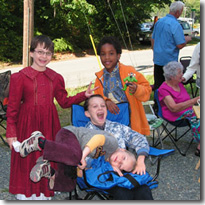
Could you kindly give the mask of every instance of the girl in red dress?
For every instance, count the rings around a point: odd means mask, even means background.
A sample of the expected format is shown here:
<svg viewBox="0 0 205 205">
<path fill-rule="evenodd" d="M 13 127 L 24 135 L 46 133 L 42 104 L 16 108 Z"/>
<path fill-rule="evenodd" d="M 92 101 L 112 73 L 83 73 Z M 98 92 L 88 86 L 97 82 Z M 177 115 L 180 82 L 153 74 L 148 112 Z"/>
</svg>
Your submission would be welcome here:
<svg viewBox="0 0 205 205">
<path fill-rule="evenodd" d="M 17 199 L 41 199 L 49 199 L 55 194 L 48 189 L 48 180 L 45 178 L 37 183 L 32 182 L 29 177 L 30 172 L 36 161 L 42 154 L 42 152 L 34 152 L 25 158 L 20 157 L 20 154 L 13 149 L 13 143 L 17 141 L 21 142 L 29 137 L 33 131 L 38 130 L 45 134 L 46 139 L 55 140 L 56 133 L 60 130 L 61 127 L 56 107 L 54 103 L 54 97 L 62 108 L 69 108 L 73 103 L 78 104 L 93 94 L 93 91 L 98 88 L 91 89 L 91 83 L 86 91 L 79 93 L 75 96 L 71 97 L 67 97 L 67 92 L 65 89 L 65 84 L 62 76 L 45 66 L 51 61 L 54 51 L 54 45 L 49 37 L 43 35 L 37 36 L 32 40 L 30 48 L 30 55 L 33 59 L 33 63 L 32 65 L 21 70 L 17 73 L 12 74 L 10 80 L 9 101 L 7 111 L 7 126 L 6 137 L 11 150 L 11 157 L 10 180 L 9 192 L 15 195 Z"/>
</svg>

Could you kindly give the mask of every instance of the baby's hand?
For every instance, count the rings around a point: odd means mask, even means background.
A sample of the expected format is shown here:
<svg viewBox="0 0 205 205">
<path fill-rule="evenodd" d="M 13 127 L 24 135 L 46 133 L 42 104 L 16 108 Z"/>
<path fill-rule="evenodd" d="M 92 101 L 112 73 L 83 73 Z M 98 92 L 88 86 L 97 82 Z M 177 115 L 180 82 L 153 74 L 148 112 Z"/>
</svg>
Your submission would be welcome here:
<svg viewBox="0 0 205 205">
<path fill-rule="evenodd" d="M 138 156 L 137 162 L 135 168 L 132 173 L 136 173 L 137 174 L 142 175 L 146 173 L 146 168 L 144 160 L 145 160 L 145 156 L 143 155 L 139 155 L 141 156 Z"/>
<path fill-rule="evenodd" d="M 145 164 L 138 165 L 138 163 L 132 173 L 135 174 L 141 175 L 146 174 L 146 169 Z"/>
<path fill-rule="evenodd" d="M 120 169 L 117 167 L 112 166 L 114 171 L 118 173 L 119 176 L 123 176 L 123 175 Z"/>
</svg>

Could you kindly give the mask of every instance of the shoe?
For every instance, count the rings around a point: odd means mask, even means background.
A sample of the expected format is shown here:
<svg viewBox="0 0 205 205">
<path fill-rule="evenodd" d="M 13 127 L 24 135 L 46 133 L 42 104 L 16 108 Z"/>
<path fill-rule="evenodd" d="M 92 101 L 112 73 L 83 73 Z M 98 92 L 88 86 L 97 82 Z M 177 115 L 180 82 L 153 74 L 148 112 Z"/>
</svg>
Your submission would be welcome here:
<svg viewBox="0 0 205 205">
<path fill-rule="evenodd" d="M 200 157 L 200 151 L 197 147 L 195 153 L 196 156 Z"/>
<path fill-rule="evenodd" d="M 41 132 L 37 131 L 36 131 L 32 133 L 30 137 L 22 142 L 19 148 L 19 150 L 21 157 L 25 157 L 30 153 L 34 151 L 40 150 L 39 151 L 43 150 L 39 147 L 38 142 L 38 140 L 41 136 L 41 138 L 45 138 L 42 134 Z"/>
<path fill-rule="evenodd" d="M 32 169 L 30 173 L 30 179 L 34 182 L 38 182 L 40 181 L 42 177 L 50 178 L 51 176 L 51 166 L 48 160 L 43 160 L 43 159 L 42 155 L 41 158 L 40 156 L 36 162 L 36 164 Z"/>
</svg>

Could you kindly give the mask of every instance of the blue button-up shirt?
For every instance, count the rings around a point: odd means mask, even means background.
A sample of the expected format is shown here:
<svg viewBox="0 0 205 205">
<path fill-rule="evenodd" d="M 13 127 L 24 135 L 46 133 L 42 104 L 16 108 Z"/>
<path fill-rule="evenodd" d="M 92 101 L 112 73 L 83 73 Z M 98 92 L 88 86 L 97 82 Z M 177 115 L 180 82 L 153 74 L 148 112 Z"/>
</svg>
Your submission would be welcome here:
<svg viewBox="0 0 205 205">
<path fill-rule="evenodd" d="M 162 66 L 166 65 L 168 62 L 173 61 L 178 61 L 179 49 L 177 46 L 178 45 L 185 43 L 185 39 L 182 27 L 178 21 L 177 22 L 177 18 L 170 14 L 167 14 L 166 16 L 161 19 L 158 20 L 154 27 L 152 37 L 154 40 L 154 49 L 153 47 L 154 55 L 154 64 L 156 64 Z"/>
</svg>

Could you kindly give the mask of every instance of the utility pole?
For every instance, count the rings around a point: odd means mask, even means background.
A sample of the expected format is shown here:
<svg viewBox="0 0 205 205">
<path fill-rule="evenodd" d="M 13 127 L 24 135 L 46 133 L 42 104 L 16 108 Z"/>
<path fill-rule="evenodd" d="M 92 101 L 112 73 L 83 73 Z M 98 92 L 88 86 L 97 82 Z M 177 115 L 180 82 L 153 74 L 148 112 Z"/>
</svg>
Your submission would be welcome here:
<svg viewBox="0 0 205 205">
<path fill-rule="evenodd" d="M 196 9 L 191 9 L 191 13 L 192 23 L 192 32 L 194 27 L 194 23 L 195 13 Z"/>
<path fill-rule="evenodd" d="M 29 47 L 34 34 L 34 0 L 24 0 L 24 5 L 23 22 L 23 59 L 22 61 L 23 67 L 30 66 L 31 64 L 31 59 L 29 55 Z"/>
</svg>

